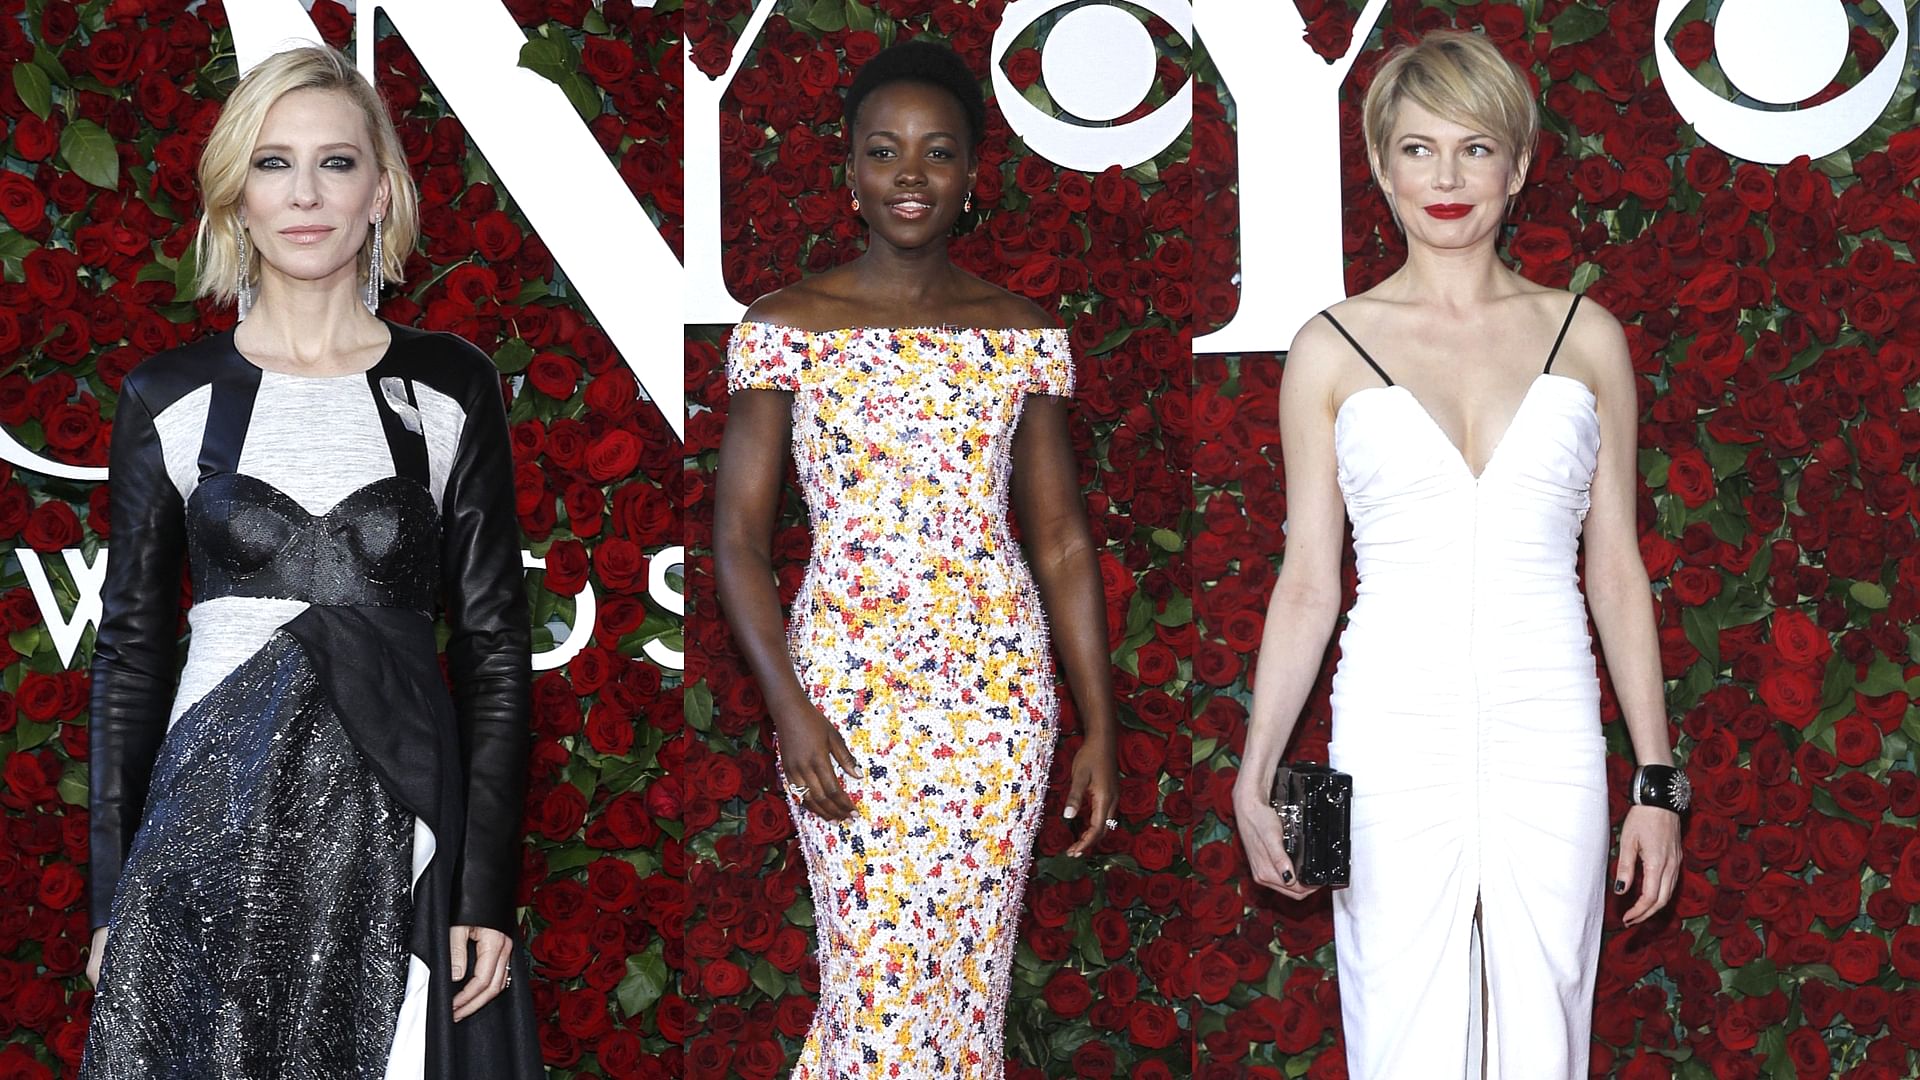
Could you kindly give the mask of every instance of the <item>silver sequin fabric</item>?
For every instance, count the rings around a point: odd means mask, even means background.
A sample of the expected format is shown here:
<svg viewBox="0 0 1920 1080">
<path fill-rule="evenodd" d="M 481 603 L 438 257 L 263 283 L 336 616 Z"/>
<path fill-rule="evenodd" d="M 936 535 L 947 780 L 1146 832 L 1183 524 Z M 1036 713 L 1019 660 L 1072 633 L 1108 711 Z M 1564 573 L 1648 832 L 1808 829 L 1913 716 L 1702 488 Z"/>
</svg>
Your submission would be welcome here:
<svg viewBox="0 0 1920 1080">
<path fill-rule="evenodd" d="M 82 1080 L 379 1080 L 384 1076 L 406 979 L 412 818 L 385 790 L 349 739 L 300 643 L 281 631 L 181 717 L 169 732 L 154 771 L 146 811 L 114 901 L 102 981 L 92 1012 Z"/>
</svg>

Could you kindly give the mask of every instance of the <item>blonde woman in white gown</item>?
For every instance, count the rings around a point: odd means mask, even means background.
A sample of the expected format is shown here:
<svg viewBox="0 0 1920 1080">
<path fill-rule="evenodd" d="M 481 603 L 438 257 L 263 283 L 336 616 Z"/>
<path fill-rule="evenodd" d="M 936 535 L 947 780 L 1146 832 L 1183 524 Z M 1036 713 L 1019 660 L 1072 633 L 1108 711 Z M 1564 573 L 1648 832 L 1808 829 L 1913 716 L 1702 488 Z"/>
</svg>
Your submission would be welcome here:
<svg viewBox="0 0 1920 1080">
<path fill-rule="evenodd" d="M 1539 128 L 1530 84 L 1482 37 L 1436 32 L 1383 64 L 1365 98 L 1366 139 L 1374 174 L 1407 237 L 1408 260 L 1392 277 L 1302 326 L 1290 348 L 1279 402 L 1289 510 L 1284 563 L 1268 608 L 1246 748 L 1233 800 L 1254 879 L 1292 898 L 1307 895 L 1283 849 L 1268 790 L 1339 614 L 1343 524 L 1351 517 L 1360 578 L 1333 686 L 1331 763 L 1354 777 L 1351 885 L 1334 893 L 1336 957 L 1348 1067 L 1355 1080 L 1585 1077 L 1605 889 L 1634 893 L 1625 922 L 1644 921 L 1672 898 L 1680 862 L 1680 794 L 1661 789 L 1628 811 L 1611 875 L 1599 689 L 1586 616 L 1591 609 L 1639 764 L 1662 786 L 1673 779 L 1650 588 L 1637 545 L 1635 517 L 1637 398 L 1623 331 L 1602 306 L 1529 282 L 1503 264 L 1495 251 L 1504 216 L 1523 181 Z M 1585 598 L 1574 564 L 1585 544 Z"/>
</svg>

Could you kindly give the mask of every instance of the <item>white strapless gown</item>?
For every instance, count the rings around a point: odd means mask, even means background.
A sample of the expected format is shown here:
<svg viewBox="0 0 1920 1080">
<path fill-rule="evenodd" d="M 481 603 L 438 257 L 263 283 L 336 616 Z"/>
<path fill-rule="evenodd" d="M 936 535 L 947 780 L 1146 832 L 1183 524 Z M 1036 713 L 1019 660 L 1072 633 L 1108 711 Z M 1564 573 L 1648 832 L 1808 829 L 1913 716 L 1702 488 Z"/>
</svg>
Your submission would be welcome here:
<svg viewBox="0 0 1920 1080">
<path fill-rule="evenodd" d="M 1333 683 L 1331 763 L 1354 777 L 1352 885 L 1334 894 L 1337 965 L 1350 1075 L 1357 1080 L 1477 1078 L 1483 1075 L 1506 1080 L 1585 1079 L 1609 840 L 1598 682 L 1574 563 L 1600 444 L 1594 397 L 1577 379 L 1544 373 L 1536 378 L 1481 477 L 1475 478 L 1458 450 L 1409 391 L 1397 386 L 1368 387 L 1344 401 L 1334 424 L 1338 477 L 1352 525 L 1360 580 Z"/>
</svg>

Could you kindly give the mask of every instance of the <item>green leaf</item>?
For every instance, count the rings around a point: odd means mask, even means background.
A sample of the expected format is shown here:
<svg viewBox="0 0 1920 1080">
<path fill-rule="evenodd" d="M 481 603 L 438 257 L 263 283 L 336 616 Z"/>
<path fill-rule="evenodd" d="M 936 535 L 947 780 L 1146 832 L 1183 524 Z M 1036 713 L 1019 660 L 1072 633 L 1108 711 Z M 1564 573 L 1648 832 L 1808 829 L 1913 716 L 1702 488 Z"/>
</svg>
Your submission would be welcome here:
<svg viewBox="0 0 1920 1080">
<path fill-rule="evenodd" d="M 198 291 L 197 244 L 188 244 L 182 252 L 173 272 L 174 298 L 176 302 L 188 302 L 194 298 Z"/>
<path fill-rule="evenodd" d="M 599 89 L 584 75 L 574 71 L 559 81 L 560 88 L 584 121 L 592 121 L 603 113 L 603 100 Z"/>
<path fill-rule="evenodd" d="M 526 370 L 535 352 L 528 342 L 518 337 L 514 337 L 503 343 L 494 355 L 495 367 L 504 374 L 516 374 Z"/>
<path fill-rule="evenodd" d="M 815 0 L 805 18 L 806 24 L 818 31 L 825 33 L 841 31 L 847 28 L 845 0 Z"/>
<path fill-rule="evenodd" d="M 1164 550 L 1170 552 L 1178 552 L 1184 549 L 1184 541 L 1180 534 L 1170 529 L 1161 528 L 1153 530 L 1151 537 L 1154 544 Z"/>
<path fill-rule="evenodd" d="M 564 37 L 556 38 L 537 36 L 529 38 L 521 48 L 519 55 L 518 66 L 533 71 L 552 82 L 564 85 L 565 76 L 575 73 L 575 55 L 571 45 Z"/>
<path fill-rule="evenodd" d="M 1873 582 L 1862 581 L 1851 584 L 1848 594 L 1858 603 L 1867 609 L 1877 611 L 1886 609 L 1889 605 L 1889 597 L 1887 591 L 1881 586 Z"/>
<path fill-rule="evenodd" d="M 24 62 L 15 62 L 13 69 L 13 81 L 16 92 L 22 102 L 42 121 L 49 117 L 52 105 L 51 80 L 46 71 L 35 64 Z"/>
<path fill-rule="evenodd" d="M 597 8 L 589 8 L 582 20 L 582 29 L 585 33 L 597 36 L 611 34 L 611 28 L 601 11 Z"/>
<path fill-rule="evenodd" d="M 84 807 L 88 805 L 88 785 L 85 775 L 75 774 L 62 777 L 56 784 L 56 789 L 62 801 L 68 805 Z"/>
<path fill-rule="evenodd" d="M 636 1016 L 657 1002 L 667 986 L 668 973 L 662 950 L 662 943 L 656 941 L 648 950 L 626 960 L 626 974 L 616 988 L 616 996 L 622 1011 L 628 1017 Z"/>
<path fill-rule="evenodd" d="M 1683 629 L 1688 640 L 1695 646 L 1712 670 L 1717 671 L 1720 666 L 1719 630 L 1715 620 L 1706 610 L 1699 608 L 1687 608 L 1682 611 Z"/>
<path fill-rule="evenodd" d="M 113 139 L 105 130 L 90 120 L 74 120 L 62 133 L 60 141 L 60 154 L 75 174 L 94 186 L 111 191 L 117 187 L 119 172 L 119 160 Z"/>
<path fill-rule="evenodd" d="M 750 971 L 750 977 L 753 984 L 760 989 L 771 999 L 778 999 L 786 994 L 786 978 L 764 958 L 760 958 L 753 965 Z"/>
<path fill-rule="evenodd" d="M 1118 328 L 1110 333 L 1090 351 L 1094 355 L 1102 354 L 1112 350 L 1129 339 L 1135 328 L 1131 325 Z"/>
<path fill-rule="evenodd" d="M 1762 957 L 1729 972 L 1729 988 L 1749 997 L 1763 996 L 1778 988 L 1780 981 L 1774 963 L 1769 959 Z"/>
<path fill-rule="evenodd" d="M 704 732 L 711 730 L 713 715 L 713 700 L 711 690 L 704 681 L 685 685 L 683 697 L 683 713 L 687 724 L 696 730 Z"/>
<path fill-rule="evenodd" d="M 58 729 L 58 724 L 41 723 L 22 719 L 17 723 L 15 749 L 22 751 L 37 747 L 51 739 Z"/>
<path fill-rule="evenodd" d="M 1547 25 L 1552 43 L 1556 47 L 1574 44 L 1589 40 L 1608 28 L 1608 19 L 1605 13 L 1575 4 L 1567 7 Z"/>
<path fill-rule="evenodd" d="M 1875 659 L 1869 666 L 1867 675 L 1858 685 L 1859 693 L 1876 697 L 1904 690 L 1905 686 L 1904 673 L 1900 665 L 1883 657 Z"/>
</svg>

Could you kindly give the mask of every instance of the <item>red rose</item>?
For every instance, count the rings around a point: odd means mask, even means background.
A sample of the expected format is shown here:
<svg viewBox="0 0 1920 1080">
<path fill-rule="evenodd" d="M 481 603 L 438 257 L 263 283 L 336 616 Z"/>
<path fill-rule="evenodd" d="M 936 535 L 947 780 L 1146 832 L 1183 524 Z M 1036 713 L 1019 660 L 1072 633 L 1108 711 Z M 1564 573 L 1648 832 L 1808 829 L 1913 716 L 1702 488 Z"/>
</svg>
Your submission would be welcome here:
<svg viewBox="0 0 1920 1080">
<path fill-rule="evenodd" d="M 1163 1005 L 1148 1003 L 1136 1003 L 1127 1025 L 1129 1037 L 1134 1044 L 1154 1049 L 1160 1049 L 1171 1045 L 1179 1034 L 1177 1018 L 1173 1010 Z"/>
<path fill-rule="evenodd" d="M 579 830 L 584 820 L 587 806 L 585 795 L 571 783 L 561 783 L 548 793 L 537 808 L 533 818 L 534 829 L 547 839 L 557 842 L 566 840 Z"/>
<path fill-rule="evenodd" d="M 48 867 L 41 878 L 37 895 L 41 903 L 57 910 L 65 910 L 79 901 L 86 891 L 86 879 L 71 863 L 57 862 Z"/>
<path fill-rule="evenodd" d="M 647 577 L 647 560 L 638 545 L 624 538 L 612 537 L 602 541 L 594 552 L 593 565 L 600 578 L 609 588 L 619 592 L 637 592 Z"/>
<path fill-rule="evenodd" d="M 1775 667 L 1767 670 L 1761 679 L 1758 689 L 1760 698 L 1774 715 L 1797 728 L 1804 729 L 1814 718 L 1820 707 L 1820 685 L 1818 679 L 1802 669 Z"/>
<path fill-rule="evenodd" d="M 1080 972 L 1067 968 L 1061 968 L 1045 985 L 1042 995 L 1049 1008 L 1057 1015 L 1075 1017 L 1084 1013 L 1092 1002 L 1092 991 L 1085 978 Z"/>
<path fill-rule="evenodd" d="M 1712 470 L 1699 449 L 1688 447 L 1676 452 L 1670 460 L 1667 487 L 1690 508 L 1697 508 L 1714 497 L 1715 484 Z"/>
<path fill-rule="evenodd" d="M 599 753 L 617 756 L 623 756 L 631 750 L 635 736 L 635 726 L 631 716 L 607 702 L 602 701 L 593 705 L 588 714 L 584 729 L 590 744 Z"/>
<path fill-rule="evenodd" d="M 46 200 L 34 183 L 16 172 L 0 170 L 0 214 L 11 228 L 21 233 L 33 233 L 43 225 L 46 219 Z"/>
<path fill-rule="evenodd" d="M 632 476 L 638 465 L 643 447 L 638 436 L 629 430 L 615 429 L 592 441 L 587 448 L 585 463 L 587 473 L 593 480 L 603 483 Z"/>
<path fill-rule="evenodd" d="M 542 393 L 557 400 L 566 401 L 572 397 L 581 375 L 580 366 L 567 357 L 550 353 L 536 355 L 526 370 L 527 382 Z"/>
<path fill-rule="evenodd" d="M 1827 634 L 1818 628 L 1807 615 L 1797 608 L 1776 608 L 1770 618 L 1771 639 L 1784 660 L 1794 665 L 1823 666 L 1831 654 L 1831 642 Z"/>
<path fill-rule="evenodd" d="M 490 261 L 503 262 L 512 258 L 520 248 L 522 237 L 519 229 L 508 215 L 501 211 L 495 210 L 480 217 L 473 225 L 474 245 L 479 254 Z M 571 396 L 572 387 L 568 384 L 566 396 Z"/>
<path fill-rule="evenodd" d="M 1888 951 L 1885 942 L 1876 935 L 1860 931 L 1851 931 L 1842 935 L 1835 945 L 1832 962 L 1835 971 L 1846 981 L 1856 984 L 1865 984 L 1876 978 L 1886 963 Z"/>
<path fill-rule="evenodd" d="M 138 43 L 132 34 L 116 26 L 93 34 L 84 53 L 85 61 L 95 76 L 109 87 L 118 87 L 130 80 L 138 58 Z"/>
<path fill-rule="evenodd" d="M 584 546 L 573 540 L 559 540 L 551 545 L 545 557 L 545 588 L 560 596 L 574 596 L 586 586 L 588 571 L 588 559 Z"/>
<path fill-rule="evenodd" d="M 610 37 L 590 36 L 585 40 L 581 59 L 583 71 L 601 86 L 611 88 L 626 80 L 632 75 L 635 64 L 634 51 L 625 43 Z"/>
<path fill-rule="evenodd" d="M 581 974 L 595 956 L 586 934 L 579 931 L 550 927 L 533 937 L 529 944 L 529 951 L 539 973 L 546 978 L 558 980 L 571 979 Z"/>
</svg>

